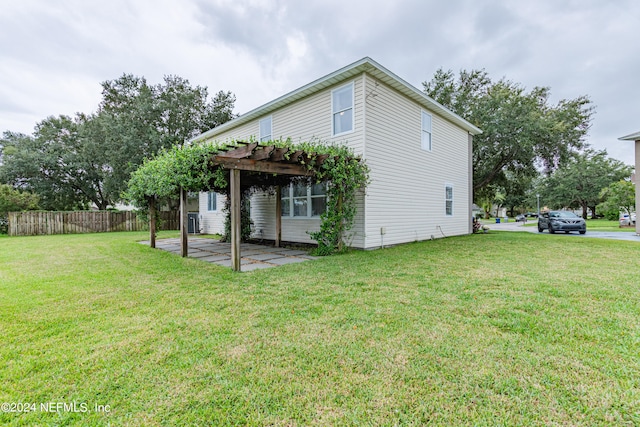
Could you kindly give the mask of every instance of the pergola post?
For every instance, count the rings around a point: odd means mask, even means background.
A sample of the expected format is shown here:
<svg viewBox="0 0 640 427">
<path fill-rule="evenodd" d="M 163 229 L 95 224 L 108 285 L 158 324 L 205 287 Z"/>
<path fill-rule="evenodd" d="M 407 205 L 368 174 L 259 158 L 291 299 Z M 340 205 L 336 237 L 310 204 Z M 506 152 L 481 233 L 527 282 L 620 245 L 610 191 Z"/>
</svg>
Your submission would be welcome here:
<svg viewBox="0 0 640 427">
<path fill-rule="evenodd" d="M 188 257 L 188 226 L 187 203 L 187 193 L 185 189 L 181 187 L 180 190 L 180 237 L 181 257 Z"/>
<path fill-rule="evenodd" d="M 156 248 L 156 207 L 155 203 L 156 201 L 154 196 L 149 199 L 149 220 L 150 242 L 150 248 Z"/>
<path fill-rule="evenodd" d="M 233 169 L 231 172 L 230 186 L 231 208 L 231 253 L 232 267 L 233 271 L 241 271 L 241 253 L 240 249 L 241 239 L 241 206 L 240 175 L 240 169 Z"/>
<path fill-rule="evenodd" d="M 276 214 L 275 235 L 275 247 L 280 247 L 281 239 L 281 235 L 282 213 L 282 207 L 281 192 L 282 190 L 280 184 L 276 188 L 276 211 L 275 216 Z"/>
</svg>

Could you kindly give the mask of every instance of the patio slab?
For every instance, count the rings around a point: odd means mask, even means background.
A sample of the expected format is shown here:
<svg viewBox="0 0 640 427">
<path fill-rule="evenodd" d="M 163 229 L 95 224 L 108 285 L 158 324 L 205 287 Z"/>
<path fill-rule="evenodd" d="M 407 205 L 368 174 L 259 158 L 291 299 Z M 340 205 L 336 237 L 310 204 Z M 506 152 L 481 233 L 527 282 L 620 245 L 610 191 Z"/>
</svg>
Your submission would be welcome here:
<svg viewBox="0 0 640 427">
<path fill-rule="evenodd" d="M 250 271 L 313 260 L 318 258 L 308 255 L 306 251 L 243 243 L 241 247 L 241 271 Z M 190 237 L 188 243 L 188 257 L 212 263 L 226 267 L 231 267 L 231 244 L 212 239 L 197 237 Z M 180 255 L 180 238 L 170 238 L 156 241 L 156 248 Z M 148 245 L 149 241 L 139 242 Z"/>
</svg>

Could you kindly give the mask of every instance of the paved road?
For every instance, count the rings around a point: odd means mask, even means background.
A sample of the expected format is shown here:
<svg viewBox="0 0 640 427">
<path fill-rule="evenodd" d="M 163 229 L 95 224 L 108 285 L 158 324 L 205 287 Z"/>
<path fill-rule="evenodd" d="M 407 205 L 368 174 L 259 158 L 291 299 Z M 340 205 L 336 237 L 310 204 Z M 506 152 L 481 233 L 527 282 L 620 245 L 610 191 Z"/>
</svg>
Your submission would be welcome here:
<svg viewBox="0 0 640 427">
<path fill-rule="evenodd" d="M 636 235 L 634 231 L 624 232 L 590 231 L 587 228 L 587 233 L 584 235 L 574 232 L 568 234 L 562 233 L 556 233 L 560 235 L 585 238 L 585 237 L 592 238 L 598 238 L 633 241 L 640 242 L 640 236 Z M 507 223 L 493 224 L 487 224 L 491 230 L 504 231 L 514 231 L 538 233 L 537 228 L 538 227 L 532 226 L 523 227 L 522 222 L 511 221 Z M 546 230 L 544 234 L 549 233 Z"/>
</svg>

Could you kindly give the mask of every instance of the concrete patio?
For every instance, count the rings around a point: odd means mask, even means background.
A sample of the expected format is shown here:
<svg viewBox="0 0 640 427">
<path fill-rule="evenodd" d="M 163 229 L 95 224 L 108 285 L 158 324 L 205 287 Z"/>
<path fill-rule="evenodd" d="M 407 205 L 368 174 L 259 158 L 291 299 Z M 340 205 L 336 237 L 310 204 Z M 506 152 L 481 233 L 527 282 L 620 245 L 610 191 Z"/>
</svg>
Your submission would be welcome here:
<svg viewBox="0 0 640 427">
<path fill-rule="evenodd" d="M 318 258 L 308 255 L 306 251 L 246 243 L 241 243 L 241 271 L 248 271 L 307 261 Z M 188 243 L 188 257 L 195 258 L 208 262 L 227 267 L 231 267 L 231 244 L 214 239 L 197 237 L 190 237 Z M 156 248 L 180 255 L 180 238 L 169 238 L 156 241 Z M 148 245 L 149 241 L 139 242 Z"/>
</svg>

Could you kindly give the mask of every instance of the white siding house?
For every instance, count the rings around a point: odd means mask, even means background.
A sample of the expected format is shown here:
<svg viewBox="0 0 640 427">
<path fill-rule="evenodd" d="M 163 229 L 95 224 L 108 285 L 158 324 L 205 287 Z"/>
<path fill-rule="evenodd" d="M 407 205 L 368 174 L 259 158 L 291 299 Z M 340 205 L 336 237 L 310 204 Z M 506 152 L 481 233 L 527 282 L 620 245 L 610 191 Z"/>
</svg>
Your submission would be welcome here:
<svg viewBox="0 0 640 427">
<path fill-rule="evenodd" d="M 481 133 L 479 129 L 445 108 L 370 58 L 364 58 L 194 138 L 192 142 L 212 140 L 224 142 L 234 140 L 291 138 L 294 142 L 315 141 L 342 143 L 352 148 L 369 165 L 371 183 L 358 200 L 358 212 L 352 232 L 351 246 L 365 249 L 420 240 L 471 233 L 471 186 L 472 182 L 471 153 L 472 136 Z M 320 221 L 314 210 L 322 204 L 320 188 L 297 188 L 290 192 L 284 189 L 282 225 L 282 241 L 313 243 L 307 232 L 318 229 Z M 275 239 L 275 196 L 259 192 L 251 199 L 251 215 L 254 222 L 254 238 Z M 213 210 L 208 193 L 200 193 L 201 230 L 205 233 L 220 233 L 223 229 L 223 196 L 217 195 L 217 209 Z"/>
</svg>

